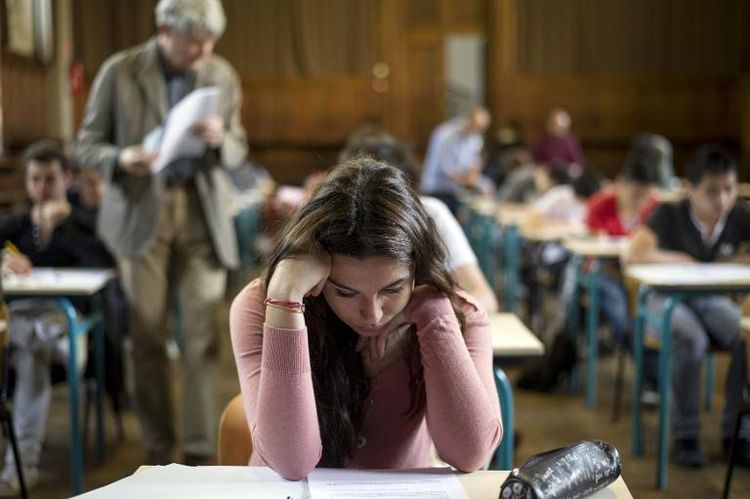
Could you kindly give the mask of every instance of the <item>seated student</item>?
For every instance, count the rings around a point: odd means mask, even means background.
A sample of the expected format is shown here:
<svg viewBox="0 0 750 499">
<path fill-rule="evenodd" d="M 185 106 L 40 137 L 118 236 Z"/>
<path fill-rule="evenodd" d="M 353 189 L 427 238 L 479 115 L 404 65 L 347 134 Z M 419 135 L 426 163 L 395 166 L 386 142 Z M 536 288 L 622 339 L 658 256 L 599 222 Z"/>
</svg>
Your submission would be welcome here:
<svg viewBox="0 0 750 499">
<path fill-rule="evenodd" d="M 600 190 L 600 179 L 589 170 L 582 171 L 580 175 L 572 178 L 565 168 L 540 166 L 535 169 L 534 175 L 535 187 L 539 195 L 531 204 L 533 214 L 540 218 L 542 222 L 558 222 L 576 224 L 583 224 L 587 209 L 586 204 L 591 197 Z"/>
<path fill-rule="evenodd" d="M 425 209 L 435 224 L 438 234 L 446 248 L 446 266 L 453 272 L 457 285 L 475 298 L 484 306 L 487 313 L 491 314 L 498 311 L 498 303 L 495 293 L 487 281 L 478 265 L 477 259 L 461 227 L 455 217 L 441 200 L 430 196 L 421 195 L 420 199 Z M 361 156 L 368 156 L 396 167 L 404 172 L 412 187 L 416 189 L 418 185 L 418 175 L 415 161 L 407 144 L 385 132 L 380 131 L 361 136 L 356 140 L 350 140 L 339 156 L 339 161 L 343 162 Z"/>
<path fill-rule="evenodd" d="M 18 251 L 7 251 L 3 259 L 3 271 L 22 274 L 30 271 L 34 266 L 53 267 L 111 267 L 113 261 L 100 241 L 80 228 L 77 213 L 66 199 L 66 190 L 71 180 L 68 158 L 50 141 L 40 141 L 30 146 L 23 156 L 27 192 L 33 205 L 30 212 L 0 219 L 0 244 L 11 243 Z M 68 345 L 65 335 L 67 324 L 65 317 L 52 300 L 37 298 L 13 300 L 10 304 L 10 341 L 12 352 L 12 364 L 17 372 L 13 403 L 13 416 L 27 487 L 31 488 L 38 484 L 40 455 L 51 394 L 49 367 L 53 359 L 67 359 Z M 0 473 L 0 495 L 18 495 L 19 485 L 12 452 L 8 447 L 5 458 L 5 465 Z M 85 348 L 81 348 L 81 367 L 85 361 Z"/>
<path fill-rule="evenodd" d="M 534 176 L 536 188 L 540 195 L 531 205 L 531 212 L 526 223 L 542 225 L 548 224 L 563 225 L 578 229 L 584 230 L 584 222 L 587 211 L 587 204 L 590 198 L 600 190 L 601 183 L 599 177 L 589 169 L 584 169 L 578 177 L 573 178 L 568 174 L 565 168 L 549 168 L 540 166 L 536 168 Z M 558 242 L 545 242 L 540 249 L 540 262 L 550 274 L 554 288 L 558 285 L 559 279 L 570 256 L 567 250 Z M 536 286 L 535 279 L 536 265 L 532 267 L 530 287 Z M 530 297 L 536 294 L 530 292 Z"/>
<path fill-rule="evenodd" d="M 106 387 L 115 412 L 129 405 L 125 385 L 123 341 L 128 331 L 128 323 L 127 302 L 119 280 L 113 279 L 107 284 L 105 304 L 108 323 L 105 329 L 105 377 Z M 99 241 L 96 228 L 97 217 L 106 187 L 100 171 L 76 168 L 72 187 L 68 190 L 67 197 L 71 205 L 70 223 L 82 234 L 89 237 L 92 242 L 96 260 L 90 264 L 101 267 L 115 268 L 116 264 L 111 255 Z M 89 364 L 88 369 L 93 369 L 93 364 Z"/>
<path fill-rule="evenodd" d="M 235 299 L 230 312 L 230 329 L 247 419 L 254 444 L 250 465 L 267 465 L 288 479 L 303 479 L 315 466 L 389 469 L 427 467 L 432 441 L 443 460 L 461 471 L 473 471 L 485 464 L 502 437 L 502 422 L 492 374 L 492 349 L 488 317 L 481 306 L 467 294 L 455 290 L 453 279 L 444 265 L 445 254 L 433 224 L 401 171 L 371 159 L 358 159 L 337 166 L 286 227 L 269 262 L 265 278 L 252 281 Z"/>
<path fill-rule="evenodd" d="M 604 190 L 592 196 L 588 203 L 585 224 L 592 233 L 613 236 L 624 236 L 644 221 L 658 203 L 654 189 L 658 179 L 657 171 L 652 164 L 636 155 L 629 155 L 612 188 Z M 599 287 L 601 310 L 605 322 L 609 324 L 617 341 L 623 343 L 628 337 L 631 326 L 628 308 L 628 298 L 616 266 L 604 268 L 599 278 Z M 519 380 L 519 387 L 543 391 L 551 390 L 556 387 L 561 375 L 569 371 L 575 362 L 575 347 L 569 345 L 556 347 L 554 343 L 540 365 L 531 366 Z M 568 313 L 575 286 L 575 268 L 569 264 L 565 270 L 560 287 L 559 296 L 560 305 L 552 326 L 558 344 L 563 345 L 571 335 L 564 334 L 568 325 Z M 654 385 L 654 376 L 648 375 L 648 385 Z M 653 356 L 648 356 L 648 365 L 653 366 Z M 567 355 L 560 355 L 556 348 L 567 351 Z M 655 367 L 649 367 L 647 373 L 655 373 Z M 550 359 L 556 359 L 553 366 Z"/>
<path fill-rule="evenodd" d="M 643 223 L 658 204 L 655 189 L 659 179 L 657 170 L 653 164 L 637 154 L 630 154 L 626 160 L 620 175 L 616 178 L 614 188 L 594 196 L 589 202 L 585 221 L 588 228 L 593 234 L 611 236 L 627 236 L 635 228 Z M 604 269 L 599 280 L 601 311 L 605 319 L 609 323 L 618 342 L 624 342 L 630 333 L 631 325 L 629 314 L 627 293 L 624 287 L 618 266 L 614 265 Z"/>
<path fill-rule="evenodd" d="M 583 166 L 585 162 L 579 139 L 571 130 L 571 117 L 565 110 L 558 108 L 551 110 L 546 120 L 544 133 L 536 139 L 531 149 L 533 159 L 536 164 L 551 165 L 566 165 L 572 172 Z"/>
<path fill-rule="evenodd" d="M 630 263 L 682 262 L 686 263 L 721 261 L 750 263 L 747 247 L 750 242 L 750 207 L 743 201 L 737 199 L 737 167 L 726 151 L 716 145 L 707 145 L 698 149 L 686 171 L 688 197 L 677 203 L 662 205 L 655 210 L 644 225 L 633 232 L 626 259 Z M 735 419 L 742 401 L 742 391 L 746 376 L 745 346 L 740 333 L 740 307 L 724 295 L 701 294 L 687 298 L 675 308 L 672 317 L 672 389 L 674 404 L 672 408 L 672 429 L 674 440 L 673 458 L 677 464 L 685 466 L 702 466 L 706 461 L 699 444 L 699 407 L 701 365 L 710 344 L 732 352 L 731 362 L 727 377 L 726 402 L 722 423 L 724 450 L 727 450 Z M 742 465 L 750 465 L 750 421 L 746 416 L 742 423 L 737 459 Z M 647 304 L 654 313 L 662 313 L 665 296 L 654 295 Z"/>
</svg>

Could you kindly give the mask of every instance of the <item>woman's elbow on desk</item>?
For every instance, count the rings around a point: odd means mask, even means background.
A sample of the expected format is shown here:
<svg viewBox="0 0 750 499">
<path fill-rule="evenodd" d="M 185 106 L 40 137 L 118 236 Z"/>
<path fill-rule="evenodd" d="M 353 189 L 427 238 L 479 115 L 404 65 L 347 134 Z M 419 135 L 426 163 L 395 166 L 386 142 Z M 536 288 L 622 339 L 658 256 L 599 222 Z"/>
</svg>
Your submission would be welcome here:
<svg viewBox="0 0 750 499">
<path fill-rule="evenodd" d="M 454 448 L 443 454 L 438 447 L 438 452 L 441 458 L 447 463 L 461 472 L 469 473 L 478 470 L 487 464 L 500 442 L 504 432 L 502 421 L 498 419 L 491 432 L 490 436 L 478 439 L 469 438 L 463 439 L 463 445 Z"/>
<path fill-rule="evenodd" d="M 305 456 L 295 456 L 291 458 L 285 458 L 281 457 L 274 460 L 261 456 L 262 460 L 272 469 L 285 479 L 292 481 L 297 481 L 305 479 L 316 466 L 320 459 L 320 454 L 316 458 L 312 459 Z"/>
</svg>

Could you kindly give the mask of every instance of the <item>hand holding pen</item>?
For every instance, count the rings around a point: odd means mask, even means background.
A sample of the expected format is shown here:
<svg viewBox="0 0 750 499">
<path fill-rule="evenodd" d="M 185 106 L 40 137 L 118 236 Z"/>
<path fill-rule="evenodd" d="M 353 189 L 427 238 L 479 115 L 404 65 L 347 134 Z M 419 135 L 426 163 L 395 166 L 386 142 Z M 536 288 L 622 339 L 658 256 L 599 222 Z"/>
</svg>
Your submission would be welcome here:
<svg viewBox="0 0 750 499">
<path fill-rule="evenodd" d="M 9 271 L 18 274 L 27 274 L 31 272 L 33 266 L 29 258 L 25 255 L 10 241 L 5 241 L 2 262 L 2 267 L 3 271 Z"/>
</svg>

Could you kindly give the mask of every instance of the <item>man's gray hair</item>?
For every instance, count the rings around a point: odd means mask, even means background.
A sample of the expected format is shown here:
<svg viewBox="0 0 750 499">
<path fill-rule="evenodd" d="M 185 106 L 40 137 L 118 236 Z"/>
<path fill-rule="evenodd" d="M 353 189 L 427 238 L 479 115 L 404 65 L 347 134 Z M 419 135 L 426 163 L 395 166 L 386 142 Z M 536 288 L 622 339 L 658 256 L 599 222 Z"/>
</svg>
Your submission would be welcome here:
<svg viewBox="0 0 750 499">
<path fill-rule="evenodd" d="M 220 0 L 160 0 L 155 9 L 156 26 L 166 26 L 179 33 L 186 34 L 209 32 L 216 40 L 223 34 L 226 24 L 226 18 Z"/>
</svg>

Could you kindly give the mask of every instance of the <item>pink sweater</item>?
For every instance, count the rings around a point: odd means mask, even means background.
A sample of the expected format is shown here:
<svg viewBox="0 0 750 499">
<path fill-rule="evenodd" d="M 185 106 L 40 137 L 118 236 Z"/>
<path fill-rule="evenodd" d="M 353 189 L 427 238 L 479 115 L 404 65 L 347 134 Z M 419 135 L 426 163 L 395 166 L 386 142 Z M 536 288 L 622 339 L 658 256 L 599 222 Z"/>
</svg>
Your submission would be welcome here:
<svg viewBox="0 0 750 499">
<path fill-rule="evenodd" d="M 429 449 L 433 440 L 441 459 L 461 471 L 473 471 L 485 464 L 502 437 L 502 426 L 496 388 L 493 380 L 491 336 L 488 316 L 473 298 L 462 293 L 465 328 L 463 337 L 449 300 L 444 295 L 433 293 L 415 303 L 414 298 L 405 311 L 407 320 L 416 324 L 426 391 L 426 404 L 422 415 L 405 414 L 410 405 L 409 372 L 406 358 L 401 358 L 377 374 L 371 381 L 371 398 L 362 429 L 366 444 L 357 450 L 350 467 L 355 468 L 399 469 L 429 466 Z M 259 280 L 255 279 L 235 298 L 230 315 L 231 335 L 245 409 L 253 441 L 253 452 L 249 465 L 268 465 L 287 479 L 303 479 L 320 461 L 322 450 L 312 380 L 306 329 L 276 329 L 264 324 L 265 308 L 262 302 L 266 294 Z"/>
</svg>

